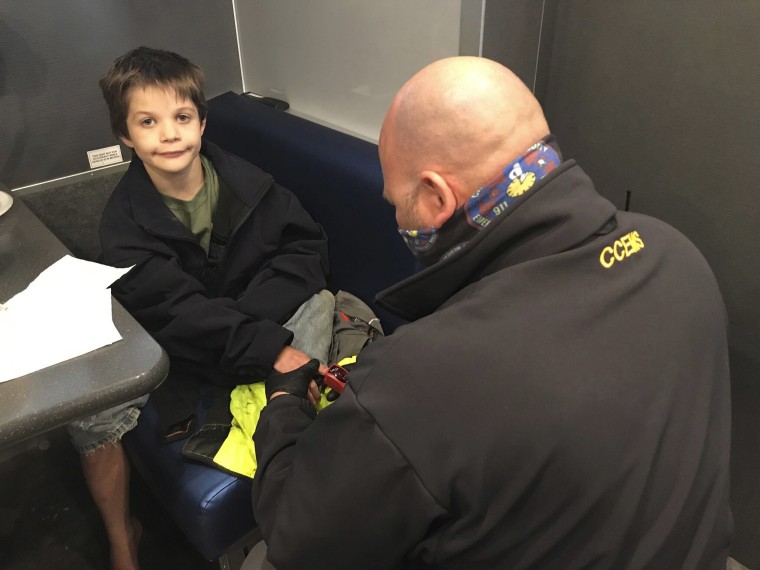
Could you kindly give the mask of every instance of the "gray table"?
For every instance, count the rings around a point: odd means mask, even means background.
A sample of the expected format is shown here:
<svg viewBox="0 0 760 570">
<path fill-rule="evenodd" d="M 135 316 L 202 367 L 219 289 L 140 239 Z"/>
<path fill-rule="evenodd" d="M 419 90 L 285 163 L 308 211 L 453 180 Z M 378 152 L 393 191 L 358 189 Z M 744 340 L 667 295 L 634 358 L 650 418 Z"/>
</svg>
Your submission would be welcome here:
<svg viewBox="0 0 760 570">
<path fill-rule="evenodd" d="M 169 366 L 168 357 L 161 348 L 118 302 L 113 301 L 113 321 L 123 340 L 81 356 L 16 379 L 0 383 L 0 451 L 9 450 L 13 447 L 73 420 L 110 407 L 149 392 L 161 383 L 168 373 Z M 25 288 L 40 272 L 69 252 L 50 231 L 33 215 L 20 199 L 16 198 L 11 209 L 0 217 L 0 301 L 5 301 Z"/>
</svg>

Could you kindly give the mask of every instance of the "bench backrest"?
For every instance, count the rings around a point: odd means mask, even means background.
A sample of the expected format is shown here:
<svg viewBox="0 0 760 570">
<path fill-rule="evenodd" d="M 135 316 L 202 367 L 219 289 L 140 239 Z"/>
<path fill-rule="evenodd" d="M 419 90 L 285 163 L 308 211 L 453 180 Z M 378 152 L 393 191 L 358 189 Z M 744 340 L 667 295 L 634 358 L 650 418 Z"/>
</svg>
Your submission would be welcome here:
<svg viewBox="0 0 760 570">
<path fill-rule="evenodd" d="M 334 291 L 341 289 L 351 292 L 367 302 L 379 316 L 387 333 L 403 322 L 372 303 L 377 292 L 413 273 L 417 267 L 416 261 L 407 249 L 397 232 L 393 209 L 382 197 L 383 182 L 376 145 L 352 136 L 270 107 L 246 96 L 229 92 L 210 99 L 205 137 L 227 150 L 255 164 L 272 175 L 278 183 L 292 191 L 315 220 L 322 224 L 329 238 L 330 269 L 329 288 Z"/>
</svg>

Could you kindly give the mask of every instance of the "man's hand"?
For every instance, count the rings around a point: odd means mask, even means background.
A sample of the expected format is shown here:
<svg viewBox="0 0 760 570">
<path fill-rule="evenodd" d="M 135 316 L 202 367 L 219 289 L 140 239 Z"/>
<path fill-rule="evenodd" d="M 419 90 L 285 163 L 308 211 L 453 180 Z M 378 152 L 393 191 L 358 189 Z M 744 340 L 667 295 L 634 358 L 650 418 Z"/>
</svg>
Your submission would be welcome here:
<svg viewBox="0 0 760 570">
<path fill-rule="evenodd" d="M 275 371 L 268 376 L 265 381 L 265 392 L 268 401 L 282 394 L 291 394 L 302 398 L 306 398 L 311 395 L 309 390 L 310 384 L 314 384 L 313 379 L 318 374 L 320 365 L 318 359 L 312 359 L 302 366 L 288 372 L 282 373 Z"/>
<path fill-rule="evenodd" d="M 290 372 L 299 368 L 310 362 L 311 358 L 301 351 L 287 345 L 279 354 L 273 366 L 275 372 L 284 373 Z M 314 381 L 310 383 L 308 398 L 314 406 L 321 396 L 319 388 Z M 324 375 L 327 371 L 327 367 L 319 364 L 319 375 Z M 271 394 L 275 397 L 282 394 Z M 268 393 L 267 400 L 271 399 Z"/>
</svg>

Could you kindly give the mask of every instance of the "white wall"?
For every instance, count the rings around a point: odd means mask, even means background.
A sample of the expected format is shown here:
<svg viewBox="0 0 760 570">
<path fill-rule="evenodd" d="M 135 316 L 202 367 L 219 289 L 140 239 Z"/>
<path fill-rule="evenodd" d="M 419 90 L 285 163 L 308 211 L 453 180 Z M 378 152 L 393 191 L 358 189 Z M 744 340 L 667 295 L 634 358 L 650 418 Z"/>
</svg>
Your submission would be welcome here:
<svg viewBox="0 0 760 570">
<path fill-rule="evenodd" d="M 292 112 L 315 119 L 372 140 L 377 140 L 381 123 L 392 97 L 401 85 L 418 70 L 434 60 L 459 54 L 462 0 L 323 0 L 310 2 L 291 0 L 234 0 L 237 22 L 244 90 L 288 100 Z"/>
</svg>

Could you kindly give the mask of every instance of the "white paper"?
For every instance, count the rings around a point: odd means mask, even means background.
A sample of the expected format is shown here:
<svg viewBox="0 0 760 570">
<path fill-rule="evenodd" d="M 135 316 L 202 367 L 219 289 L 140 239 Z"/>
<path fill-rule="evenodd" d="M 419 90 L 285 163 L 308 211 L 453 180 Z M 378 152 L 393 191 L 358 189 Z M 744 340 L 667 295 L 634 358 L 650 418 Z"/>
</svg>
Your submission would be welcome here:
<svg viewBox="0 0 760 570">
<path fill-rule="evenodd" d="M 121 337 L 112 321 L 110 291 L 106 288 L 132 268 L 119 269 L 66 256 L 42 272 L 27 288 L 4 304 L 5 309 L 0 311 L 0 383 L 81 355 L 118 341 Z"/>
</svg>

